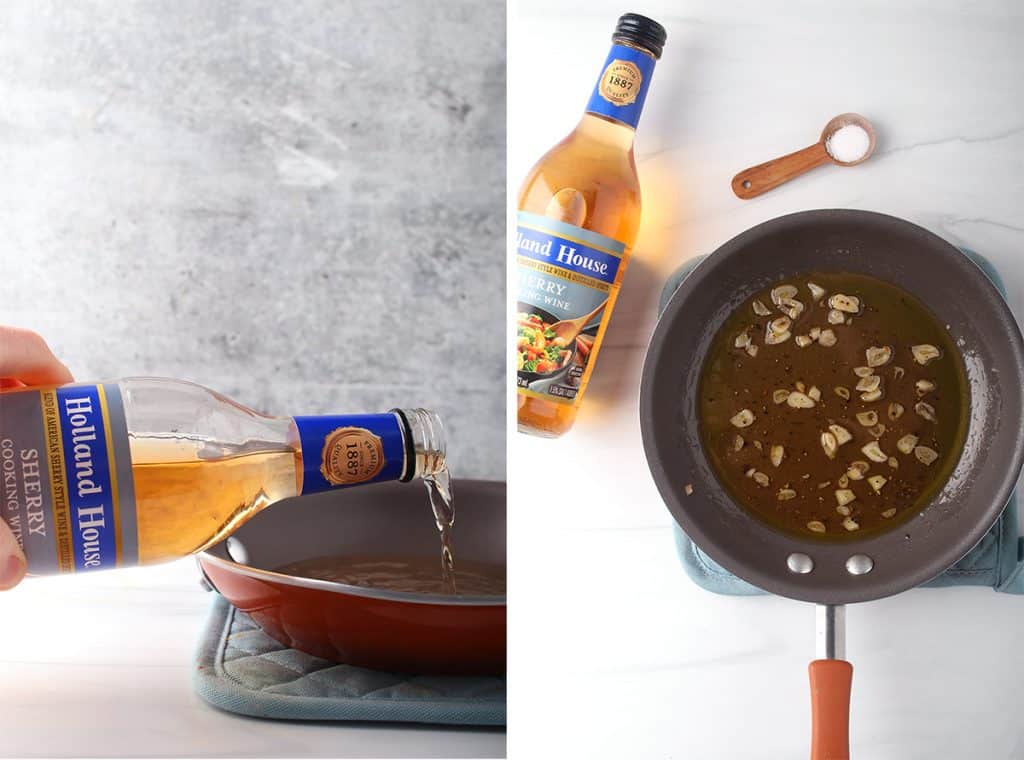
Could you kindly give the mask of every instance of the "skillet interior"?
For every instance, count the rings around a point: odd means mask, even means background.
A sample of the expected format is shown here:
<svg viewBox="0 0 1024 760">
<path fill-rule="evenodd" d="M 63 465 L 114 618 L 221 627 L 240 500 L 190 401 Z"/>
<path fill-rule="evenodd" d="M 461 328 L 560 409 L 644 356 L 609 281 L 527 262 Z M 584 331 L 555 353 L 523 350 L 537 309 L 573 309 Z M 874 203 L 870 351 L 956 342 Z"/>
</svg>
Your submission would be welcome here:
<svg viewBox="0 0 1024 760">
<path fill-rule="evenodd" d="M 658 489 L 677 522 L 714 560 L 748 582 L 773 593 L 807 601 L 836 604 L 864 601 L 897 593 L 936 576 L 969 551 L 995 521 L 1011 493 L 1024 458 L 1024 430 L 1022 426 L 1024 355 L 1020 331 L 1003 299 L 984 273 L 957 249 L 928 231 L 898 218 L 866 211 L 820 210 L 788 215 L 755 227 L 723 245 L 688 276 L 667 305 L 652 338 L 643 372 L 640 413 L 645 451 Z M 971 399 L 970 421 L 964 451 L 948 482 L 927 507 L 896 530 L 864 539 L 829 543 L 787 536 L 758 522 L 729 498 L 714 474 L 700 444 L 696 393 L 703 361 L 716 332 L 734 308 L 754 292 L 793 274 L 818 270 L 859 271 L 894 283 L 918 296 L 947 327 L 964 356 Z M 785 561 L 792 551 L 810 555 L 816 568 L 802 576 L 789 571 Z M 874 561 L 873 571 L 856 577 L 845 570 L 846 559 L 864 553 Z M 693 484 L 693 495 L 683 493 L 686 484 Z"/>
<path fill-rule="evenodd" d="M 202 554 L 257 577 L 289 563 L 320 556 L 361 556 L 439 558 L 440 542 L 422 483 L 382 483 L 285 500 L 275 505 L 241 527 L 233 537 L 208 549 Z M 456 520 L 452 530 L 455 558 L 505 565 L 505 483 L 490 481 L 454 480 Z M 276 575 L 276 580 L 321 591 L 411 602 L 426 602 L 457 606 L 485 603 L 504 604 L 504 596 L 458 597 L 361 588 L 344 584 Z M 239 543 L 244 549 L 244 564 L 236 547 Z"/>
</svg>

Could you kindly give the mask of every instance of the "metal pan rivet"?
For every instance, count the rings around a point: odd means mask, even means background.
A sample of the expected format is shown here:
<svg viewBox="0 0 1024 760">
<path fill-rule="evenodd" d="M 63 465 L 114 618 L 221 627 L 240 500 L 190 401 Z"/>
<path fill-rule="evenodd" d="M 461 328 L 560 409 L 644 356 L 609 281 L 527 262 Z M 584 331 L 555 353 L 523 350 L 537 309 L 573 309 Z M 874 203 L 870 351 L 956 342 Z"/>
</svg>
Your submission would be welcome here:
<svg viewBox="0 0 1024 760">
<path fill-rule="evenodd" d="M 231 536 L 226 541 L 226 551 L 231 560 L 239 564 L 246 565 L 249 560 L 248 553 L 245 546 L 238 538 Z"/>
<path fill-rule="evenodd" d="M 848 572 L 853 575 L 863 575 L 869 573 L 873 568 L 873 561 L 868 555 L 858 554 L 849 557 L 846 561 L 845 565 Z"/>
<path fill-rule="evenodd" d="M 814 568 L 814 563 L 811 557 L 802 553 L 791 553 L 787 559 L 787 565 L 790 571 L 797 574 L 806 574 L 811 572 Z"/>
</svg>

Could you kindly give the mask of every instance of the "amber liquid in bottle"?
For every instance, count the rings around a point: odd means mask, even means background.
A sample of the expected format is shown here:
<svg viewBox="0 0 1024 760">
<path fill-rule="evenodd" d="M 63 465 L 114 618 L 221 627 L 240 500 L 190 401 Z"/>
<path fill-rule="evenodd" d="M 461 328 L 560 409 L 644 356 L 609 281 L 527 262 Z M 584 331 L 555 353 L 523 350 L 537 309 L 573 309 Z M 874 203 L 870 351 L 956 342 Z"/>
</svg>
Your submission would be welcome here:
<svg viewBox="0 0 1024 760">
<path fill-rule="evenodd" d="M 571 400 L 533 391 L 521 379 L 518 390 L 518 431 L 546 437 L 559 437 L 571 428 L 595 364 L 640 225 L 641 195 L 633 148 L 636 121 L 642 102 L 629 101 L 634 111 L 619 115 L 616 104 L 599 97 L 609 81 L 614 86 L 607 91 L 614 100 L 629 84 L 639 89 L 636 73 L 649 77 L 655 59 L 660 55 L 661 44 L 652 45 L 648 36 L 622 32 L 625 19 L 639 19 L 660 31 L 664 42 L 664 30 L 653 21 L 631 14 L 622 18 L 613 38 L 615 44 L 589 107 L 574 131 L 543 156 L 526 177 L 518 197 L 519 210 L 599 234 L 624 246 L 616 273 L 607 290 L 607 298 L 595 336 L 577 338 L 573 361 L 585 361 L 581 374 L 572 379 L 577 389 Z M 630 55 L 639 62 L 639 67 L 628 62 Z M 622 99 L 629 100 L 630 93 L 626 92 Z M 617 75 L 625 70 L 624 79 Z"/>
</svg>

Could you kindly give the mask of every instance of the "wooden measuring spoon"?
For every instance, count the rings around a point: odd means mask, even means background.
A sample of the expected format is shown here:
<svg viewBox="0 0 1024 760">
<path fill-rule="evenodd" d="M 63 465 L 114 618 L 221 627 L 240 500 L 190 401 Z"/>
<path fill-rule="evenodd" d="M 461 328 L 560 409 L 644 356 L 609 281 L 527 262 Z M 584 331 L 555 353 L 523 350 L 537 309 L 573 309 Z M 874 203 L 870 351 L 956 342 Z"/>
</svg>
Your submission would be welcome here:
<svg viewBox="0 0 1024 760">
<path fill-rule="evenodd" d="M 556 337 L 562 340 L 562 345 L 569 346 L 572 342 L 591 319 L 604 309 L 607 304 L 607 299 L 596 308 L 588 314 L 571 320 L 562 320 L 551 325 L 549 329 L 554 332 Z"/>
<path fill-rule="evenodd" d="M 741 171 L 732 180 L 732 190 L 740 199 L 750 199 L 768 191 L 810 170 L 830 161 L 840 166 L 853 166 L 863 162 L 873 153 L 876 141 L 875 129 L 866 118 L 855 113 L 844 113 L 833 118 L 825 125 L 818 142 L 806 148 Z M 827 147 L 829 138 L 841 128 L 850 125 L 856 125 L 864 129 L 868 136 L 869 142 L 864 154 L 854 161 L 843 162 L 833 157 L 829 152 Z"/>
</svg>

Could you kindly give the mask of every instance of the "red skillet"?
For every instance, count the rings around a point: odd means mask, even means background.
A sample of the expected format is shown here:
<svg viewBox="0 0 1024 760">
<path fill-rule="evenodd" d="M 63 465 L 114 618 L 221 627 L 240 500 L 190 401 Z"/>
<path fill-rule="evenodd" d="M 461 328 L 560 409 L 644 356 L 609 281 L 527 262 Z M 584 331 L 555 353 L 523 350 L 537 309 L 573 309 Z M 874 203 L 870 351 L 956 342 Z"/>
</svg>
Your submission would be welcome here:
<svg viewBox="0 0 1024 760">
<path fill-rule="evenodd" d="M 272 570 L 295 561 L 323 556 L 396 557 L 428 557 L 440 561 L 438 536 L 424 489 L 418 484 L 385 483 L 291 499 L 277 504 L 244 525 L 230 538 L 199 555 L 199 563 L 209 584 L 238 608 L 246 612 L 267 634 L 286 645 L 326 659 L 382 670 L 417 673 L 500 674 L 505 672 L 506 642 L 505 596 L 450 596 L 389 591 L 280 574 Z M 455 483 L 457 517 L 453 532 L 456 562 L 470 560 L 505 564 L 505 483 L 463 480 Z"/>
</svg>

